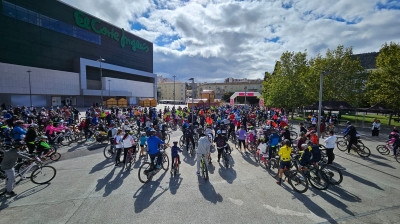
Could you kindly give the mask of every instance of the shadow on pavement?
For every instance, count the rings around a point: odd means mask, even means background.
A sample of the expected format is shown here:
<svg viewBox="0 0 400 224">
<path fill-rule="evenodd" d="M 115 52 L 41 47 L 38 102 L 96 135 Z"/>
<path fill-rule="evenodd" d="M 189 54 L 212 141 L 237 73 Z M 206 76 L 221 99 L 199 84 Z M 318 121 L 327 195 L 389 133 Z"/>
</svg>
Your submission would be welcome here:
<svg viewBox="0 0 400 224">
<path fill-rule="evenodd" d="M 90 174 L 94 173 L 103 169 L 110 166 L 114 165 L 115 164 L 111 161 L 113 160 L 106 159 L 101 162 L 97 164 L 93 167 L 89 173 Z"/>
<path fill-rule="evenodd" d="M 328 192 L 347 201 L 352 202 L 361 202 L 362 200 L 358 196 L 353 194 L 354 193 L 348 192 L 348 191 L 344 189 L 334 185 L 330 185 L 326 192 Z"/>
<path fill-rule="evenodd" d="M 232 184 L 236 178 L 237 177 L 237 173 L 236 172 L 233 168 L 226 168 L 221 164 L 219 164 L 220 168 L 219 167 L 218 171 L 221 177 L 225 180 L 230 184 Z"/>
<path fill-rule="evenodd" d="M 199 189 L 205 200 L 206 199 L 208 201 L 213 202 L 211 203 L 215 204 L 218 202 L 222 202 L 223 200 L 222 196 L 218 193 L 217 194 L 212 184 L 208 181 L 204 181 L 204 179 L 199 176 L 198 175 Z"/>
<path fill-rule="evenodd" d="M 192 166 L 194 166 L 196 161 L 195 159 L 195 155 L 194 157 L 191 157 L 188 153 L 188 152 L 185 147 L 182 147 L 182 155 L 184 155 L 183 161 L 188 164 Z"/>
<path fill-rule="evenodd" d="M 389 160 L 387 157 L 384 157 L 380 155 L 376 155 L 371 153 L 370 157 L 377 158 L 375 159 Z"/>
<path fill-rule="evenodd" d="M 290 186 L 286 181 L 284 185 L 284 183 L 282 183 L 282 187 L 293 195 L 293 198 L 297 199 L 303 203 L 308 210 L 309 210 L 315 215 L 324 219 L 325 219 L 331 223 L 332 223 L 336 224 L 337 222 L 321 207 L 315 203 L 310 199 L 310 197 L 300 193 L 295 192 Z"/>
<path fill-rule="evenodd" d="M 339 200 L 333 197 L 329 194 L 328 195 L 325 191 L 321 191 L 314 188 L 310 188 L 311 191 L 315 194 L 319 196 L 324 199 L 324 200 L 337 208 L 340 208 L 342 211 L 351 216 L 355 216 L 357 214 L 355 214 L 351 211 L 348 208 L 348 206 Z"/>
<path fill-rule="evenodd" d="M 100 179 L 97 180 L 98 183 L 97 183 L 95 191 L 99 191 L 105 186 L 109 183 L 114 174 L 116 169 L 118 168 L 116 167 L 114 167 L 104 178 Z"/>
<path fill-rule="evenodd" d="M 243 159 L 249 163 L 255 166 L 259 166 L 259 164 L 252 159 L 254 158 L 253 154 L 252 154 L 248 152 L 241 152 L 239 151 L 242 156 Z"/>
<path fill-rule="evenodd" d="M 183 179 L 180 175 L 181 174 L 177 174 L 175 177 L 171 175 L 169 183 L 169 189 L 172 195 L 176 194 L 178 189 L 179 189 L 180 185 L 181 184 Z"/>
<path fill-rule="evenodd" d="M 383 189 L 376 184 L 359 176 L 353 174 L 346 171 L 343 171 L 343 176 L 346 176 L 351 178 L 356 181 L 368 186 L 384 191 L 384 189 Z"/>
<path fill-rule="evenodd" d="M 93 144 L 87 147 L 88 150 L 90 151 L 95 150 L 100 148 L 104 148 L 107 144 L 108 146 L 108 143 L 102 143 L 100 144 Z"/>
<path fill-rule="evenodd" d="M 167 172 L 163 172 L 161 176 L 155 181 L 152 181 L 146 184 L 145 184 L 137 190 L 133 196 L 135 200 L 134 204 L 135 212 L 135 213 L 139 213 L 143 211 L 143 210 L 147 208 L 164 193 L 169 189 L 165 189 L 160 186 L 160 182 L 159 180 L 163 179 Z M 156 195 L 154 197 L 154 194 L 158 188 L 162 189 L 162 191 Z"/>
<path fill-rule="evenodd" d="M 1 202 L 0 206 L 0 210 L 7 208 L 13 202 L 18 200 L 29 196 L 41 191 L 45 189 L 51 185 L 49 182 L 48 184 L 38 185 L 37 185 L 26 190 L 13 197 L 12 198 L 5 195 L 1 195 L 0 198 L 1 198 L 0 201 Z"/>
<path fill-rule="evenodd" d="M 122 184 L 125 178 L 130 174 L 130 170 L 125 172 L 123 168 L 119 168 L 121 169 L 115 178 L 110 182 L 105 185 L 105 191 L 103 195 L 103 197 L 105 197 L 111 194 L 112 192 L 113 191 L 119 188 Z"/>
</svg>

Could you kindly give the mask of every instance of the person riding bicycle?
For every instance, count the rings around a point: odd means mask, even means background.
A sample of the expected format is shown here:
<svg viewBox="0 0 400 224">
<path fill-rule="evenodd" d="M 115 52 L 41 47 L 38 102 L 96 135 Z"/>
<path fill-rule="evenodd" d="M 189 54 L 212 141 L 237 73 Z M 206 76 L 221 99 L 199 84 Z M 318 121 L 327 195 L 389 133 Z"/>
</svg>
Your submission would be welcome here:
<svg viewBox="0 0 400 224">
<path fill-rule="evenodd" d="M 37 130 L 38 126 L 37 124 L 32 124 L 30 125 L 25 138 L 25 141 L 27 145 L 29 152 L 29 154 L 32 154 L 34 152 L 35 148 L 35 141 L 38 136 Z"/>
<path fill-rule="evenodd" d="M 268 159 L 271 159 L 272 156 L 276 154 L 276 148 L 280 140 L 280 136 L 277 134 L 275 129 L 271 129 L 271 135 L 269 136 L 268 149 Z"/>
<path fill-rule="evenodd" d="M 22 129 L 23 122 L 22 120 L 18 120 L 17 122 L 16 120 L 16 125 L 12 130 L 13 138 L 15 142 L 21 141 L 23 138 L 23 136 L 27 133 L 26 131 Z"/>
<path fill-rule="evenodd" d="M 4 151 L 4 156 L 0 166 L 1 168 L 5 173 L 7 177 L 6 184 L 6 190 L 5 194 L 6 194 L 11 197 L 16 195 L 17 194 L 13 191 L 15 179 L 15 173 L 14 166 L 16 165 L 18 158 L 26 159 L 30 159 L 29 155 L 21 153 L 19 150 L 23 148 L 23 144 L 19 142 L 15 143 L 15 147 L 11 147 L 10 149 Z"/>
<path fill-rule="evenodd" d="M 172 157 L 171 170 L 173 167 L 175 158 L 178 158 L 178 164 L 181 164 L 179 153 L 180 152 L 184 152 L 176 145 L 178 145 L 178 141 L 174 141 L 173 144 L 173 146 L 171 148 L 171 159 Z"/>
<path fill-rule="evenodd" d="M 210 148 L 211 146 L 210 137 L 207 136 L 203 134 L 201 134 L 198 142 L 198 146 L 196 154 L 197 160 L 197 171 L 196 173 L 199 177 L 200 173 L 200 167 L 201 159 L 203 155 L 206 157 L 210 154 Z M 207 163 L 205 163 L 205 166 L 207 166 Z"/>
<path fill-rule="evenodd" d="M 311 161 L 310 159 L 311 164 L 316 164 L 320 161 L 322 156 L 321 155 L 321 150 L 318 145 L 311 141 L 307 141 L 307 144 L 309 149 L 311 153 Z"/>
<path fill-rule="evenodd" d="M 281 135 L 281 137 L 284 141 L 286 139 L 290 141 L 291 143 L 291 138 L 289 128 L 288 130 L 288 126 L 284 126 L 283 129 L 284 130 Z"/>
<path fill-rule="evenodd" d="M 265 141 L 265 138 L 260 138 L 260 142 L 257 148 L 259 150 L 259 154 L 263 156 L 264 157 L 266 157 L 266 153 L 267 145 Z"/>
<path fill-rule="evenodd" d="M 156 169 L 160 168 L 162 161 L 162 155 L 159 149 L 159 144 L 166 145 L 164 146 L 169 146 L 159 138 L 156 135 L 156 131 L 153 129 L 151 129 L 150 132 L 151 136 L 147 139 L 148 149 L 148 153 L 150 157 L 151 161 L 151 166 L 149 172 L 155 169 Z M 156 158 L 157 156 L 157 160 L 156 167 L 154 167 L 154 161 Z"/>
<path fill-rule="evenodd" d="M 395 132 L 391 132 L 391 134 L 390 134 L 392 138 L 388 143 L 389 144 L 393 144 L 393 155 L 396 156 L 397 151 L 400 145 L 400 140 L 399 133 Z"/>
<path fill-rule="evenodd" d="M 218 129 L 217 134 L 214 140 L 214 141 L 216 144 L 218 152 L 218 160 L 216 161 L 220 162 L 221 154 L 222 156 L 222 152 L 225 148 L 226 152 L 227 153 L 228 153 L 228 149 L 229 147 L 227 143 L 227 138 L 223 135 L 222 134 L 221 130 L 219 130 Z"/>
<path fill-rule="evenodd" d="M 50 145 L 46 142 L 48 142 L 48 137 L 44 135 L 42 136 L 41 136 L 40 140 L 37 144 L 36 151 L 41 158 L 42 156 L 47 154 L 51 148 Z"/>
<path fill-rule="evenodd" d="M 311 161 L 311 156 L 310 147 L 306 144 L 302 144 L 301 147 L 302 151 L 299 151 L 300 155 L 301 155 L 299 159 L 299 169 L 303 168 L 303 167 L 305 168 L 310 165 Z"/>
<path fill-rule="evenodd" d="M 278 154 L 280 157 L 280 164 L 279 175 L 279 179 L 276 183 L 279 185 L 281 185 L 283 172 L 284 168 L 289 169 L 291 168 L 291 156 L 292 148 L 290 147 L 291 143 L 288 139 L 283 140 L 284 146 L 280 148 Z"/>
<path fill-rule="evenodd" d="M 193 150 L 195 150 L 194 135 L 193 126 L 191 125 L 190 124 L 188 128 L 186 128 L 185 132 L 186 146 L 186 150 L 190 149 L 189 148 L 189 142 L 191 142 L 193 147 Z"/>
<path fill-rule="evenodd" d="M 345 137 L 349 136 L 349 141 L 347 147 L 348 152 L 345 153 L 348 154 L 350 153 L 350 150 L 353 144 L 354 145 L 357 147 L 358 140 L 357 133 L 357 132 L 354 126 L 351 126 L 351 123 L 349 127 L 348 126 L 348 130 L 347 133 L 343 136 Z"/>
</svg>

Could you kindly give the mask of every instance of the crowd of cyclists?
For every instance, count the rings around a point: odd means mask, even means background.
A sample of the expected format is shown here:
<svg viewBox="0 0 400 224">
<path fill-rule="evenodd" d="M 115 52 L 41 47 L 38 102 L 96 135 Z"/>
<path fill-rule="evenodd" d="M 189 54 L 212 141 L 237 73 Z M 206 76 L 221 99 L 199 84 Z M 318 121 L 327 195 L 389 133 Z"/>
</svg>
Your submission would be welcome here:
<svg viewBox="0 0 400 224">
<path fill-rule="evenodd" d="M 360 139 L 355 127 L 348 122 L 346 130 L 342 133 L 349 139 L 339 144 L 335 134 L 338 120 L 335 115 L 329 114 L 321 119 L 321 131 L 324 144 L 318 140 L 316 128 L 318 117 L 312 114 L 304 122 L 299 124 L 299 129 L 295 130 L 284 110 L 269 110 L 255 106 L 226 106 L 203 108 L 171 107 L 167 106 L 161 109 L 143 107 L 113 108 L 105 110 L 100 107 L 91 107 L 87 109 L 83 117 L 76 108 L 70 107 L 45 108 L 25 107 L 7 107 L 3 105 L 0 123 L 1 155 L 1 167 L 8 180 L 6 194 L 13 195 L 14 166 L 21 160 L 31 158 L 32 154 L 44 159 L 58 160 L 61 155 L 56 151 L 58 147 L 68 145 L 74 142 L 96 142 L 103 143 L 108 141 L 112 147 L 106 147 L 105 153 L 113 159 L 116 167 L 125 166 L 129 154 L 144 160 L 149 157 L 151 166 L 145 171 L 145 175 L 150 175 L 163 167 L 165 149 L 171 147 L 171 158 L 173 162 L 176 157 L 180 165 L 179 151 L 187 150 L 189 156 L 197 156 L 197 175 L 200 175 L 201 156 L 205 156 L 210 165 L 212 161 L 211 154 L 216 148 L 218 164 L 223 160 L 226 167 L 229 168 L 229 156 L 232 151 L 233 145 L 243 154 L 252 154 L 270 170 L 274 168 L 271 160 L 276 162 L 277 176 L 277 184 L 281 185 L 284 172 L 292 169 L 294 160 L 299 171 L 309 169 L 310 165 L 316 168 L 321 161 L 332 166 L 334 159 L 334 152 L 335 145 L 345 144 L 348 154 L 352 148 L 360 151 L 362 156 L 364 148 L 360 148 Z M 393 154 L 397 155 L 396 151 L 400 143 L 398 132 L 396 127 L 391 134 L 389 143 L 393 145 Z M 169 144 L 171 131 L 181 131 L 182 135 L 179 141 L 174 141 L 172 148 Z M 292 181 L 303 181 L 302 178 L 296 180 L 292 173 Z M 329 134 L 326 139 L 325 133 Z"/>
</svg>

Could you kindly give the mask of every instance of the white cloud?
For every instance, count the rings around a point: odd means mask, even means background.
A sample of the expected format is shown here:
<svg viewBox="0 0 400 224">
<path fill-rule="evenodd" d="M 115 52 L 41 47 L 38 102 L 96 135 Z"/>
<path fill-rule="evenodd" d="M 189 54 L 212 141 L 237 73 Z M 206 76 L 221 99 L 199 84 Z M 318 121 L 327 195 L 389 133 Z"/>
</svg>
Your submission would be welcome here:
<svg viewBox="0 0 400 224">
<path fill-rule="evenodd" d="M 130 31 L 135 34 L 154 43 L 154 73 L 176 75 L 183 80 L 193 76 L 200 81 L 210 81 L 223 79 L 228 76 L 241 77 L 262 78 L 265 71 L 272 71 L 276 61 L 284 51 L 303 51 L 307 49 L 308 56 L 314 56 L 318 53 L 325 53 L 327 48 L 332 49 L 341 44 L 347 47 L 352 46 L 355 53 L 378 51 L 383 43 L 391 41 L 400 42 L 400 30 L 395 28 L 400 27 L 400 10 L 380 9 L 377 4 L 388 4 L 392 7 L 396 7 L 393 2 L 374 0 L 327 0 L 323 1 L 315 0 L 302 1 L 298 0 L 254 1 L 214 0 L 210 1 L 202 0 L 191 1 L 167 0 L 100 0 L 95 3 L 88 0 L 62 0 L 68 3 L 123 28 L 130 29 L 129 21 L 139 23 L 146 29 Z M 281 3 L 292 6 L 284 9 Z M 266 41 L 279 37 L 277 42 Z M 157 46 L 159 40 L 163 40 L 162 46 Z"/>
</svg>

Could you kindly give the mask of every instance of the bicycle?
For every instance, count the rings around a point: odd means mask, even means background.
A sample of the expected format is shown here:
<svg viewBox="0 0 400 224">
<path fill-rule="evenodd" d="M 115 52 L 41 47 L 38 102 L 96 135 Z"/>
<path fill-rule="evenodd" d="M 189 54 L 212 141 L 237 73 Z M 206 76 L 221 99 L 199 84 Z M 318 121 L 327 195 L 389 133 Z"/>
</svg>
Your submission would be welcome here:
<svg viewBox="0 0 400 224">
<path fill-rule="evenodd" d="M 157 157 L 154 161 L 150 162 L 144 162 L 140 167 L 138 173 L 138 175 L 140 182 L 145 183 L 146 183 L 150 182 L 155 175 L 162 169 L 166 171 L 169 169 L 169 160 L 168 156 L 165 152 L 164 150 L 160 150 L 160 151 L 162 158 L 162 162 L 160 167 L 158 168 L 153 168 L 157 166 L 156 165 Z"/>
<path fill-rule="evenodd" d="M 293 189 L 294 190 L 299 193 L 303 193 L 307 191 L 309 187 L 309 185 L 306 176 L 301 172 L 297 170 L 293 170 L 285 168 L 283 171 L 284 177 L 285 175 L 284 181 L 288 180 L 289 183 Z M 278 155 L 277 157 L 273 158 L 271 158 L 268 164 L 268 168 L 267 168 L 270 175 L 276 179 L 278 175 L 279 171 L 279 162 L 280 160 Z M 291 167 L 293 166 L 293 162 L 291 162 Z"/>
<path fill-rule="evenodd" d="M 177 176 L 175 175 L 179 174 L 179 169 L 180 165 L 179 164 L 178 157 L 175 157 L 173 161 L 172 162 L 172 167 L 170 172 L 172 176 Z"/>
<path fill-rule="evenodd" d="M 386 145 L 378 145 L 376 148 L 379 153 L 383 155 L 388 155 L 391 153 L 389 152 L 393 150 L 393 146 L 389 144 L 384 144 Z"/>
<path fill-rule="evenodd" d="M 106 159 L 112 159 L 113 157 L 116 153 L 116 149 L 115 144 L 112 143 L 107 145 L 104 148 L 103 153 Z"/>
<path fill-rule="evenodd" d="M 200 173 L 202 178 L 206 181 L 207 181 L 209 177 L 208 173 L 208 169 L 206 163 L 206 159 L 203 153 L 201 158 L 200 165 Z"/>
<path fill-rule="evenodd" d="M 260 164 L 260 166 L 265 167 L 263 168 L 267 168 L 268 162 L 267 158 L 267 154 L 262 154 L 260 153 L 260 149 L 257 149 L 256 153 L 254 154 L 255 160 L 256 162 Z"/>
<path fill-rule="evenodd" d="M 369 157 L 371 153 L 370 149 L 364 145 L 360 138 L 357 141 L 357 145 L 352 145 L 351 148 L 357 152 L 357 154 L 361 156 L 362 157 Z M 344 152 L 345 151 L 347 150 L 348 140 L 343 137 L 339 137 L 336 139 L 338 139 L 336 143 L 339 150 Z"/>
<path fill-rule="evenodd" d="M 47 165 L 43 165 L 42 161 L 41 160 L 38 156 L 34 156 L 32 160 L 26 160 L 20 163 L 19 163 L 15 166 L 16 178 L 20 178 L 19 180 L 15 182 L 15 186 L 16 185 L 23 180 L 27 178 L 31 178 L 29 179 L 34 183 L 39 185 L 48 183 L 52 180 L 53 180 L 56 175 L 56 170 L 54 167 Z M 6 181 L 6 176 L 4 171 L 0 169 L 0 183 L 2 183 Z M 31 171 L 32 171 L 29 177 L 25 176 Z"/>
<path fill-rule="evenodd" d="M 131 170 L 132 166 L 136 161 L 136 152 L 134 152 L 134 147 L 131 147 L 128 151 L 128 152 L 125 156 L 125 166 L 124 164 L 125 170 Z"/>
<path fill-rule="evenodd" d="M 217 149 L 221 149 L 222 148 L 222 155 L 223 163 L 227 169 L 228 167 L 229 169 L 229 154 L 226 152 L 228 145 L 224 145 L 226 146 L 221 147 L 217 147 Z"/>
</svg>

